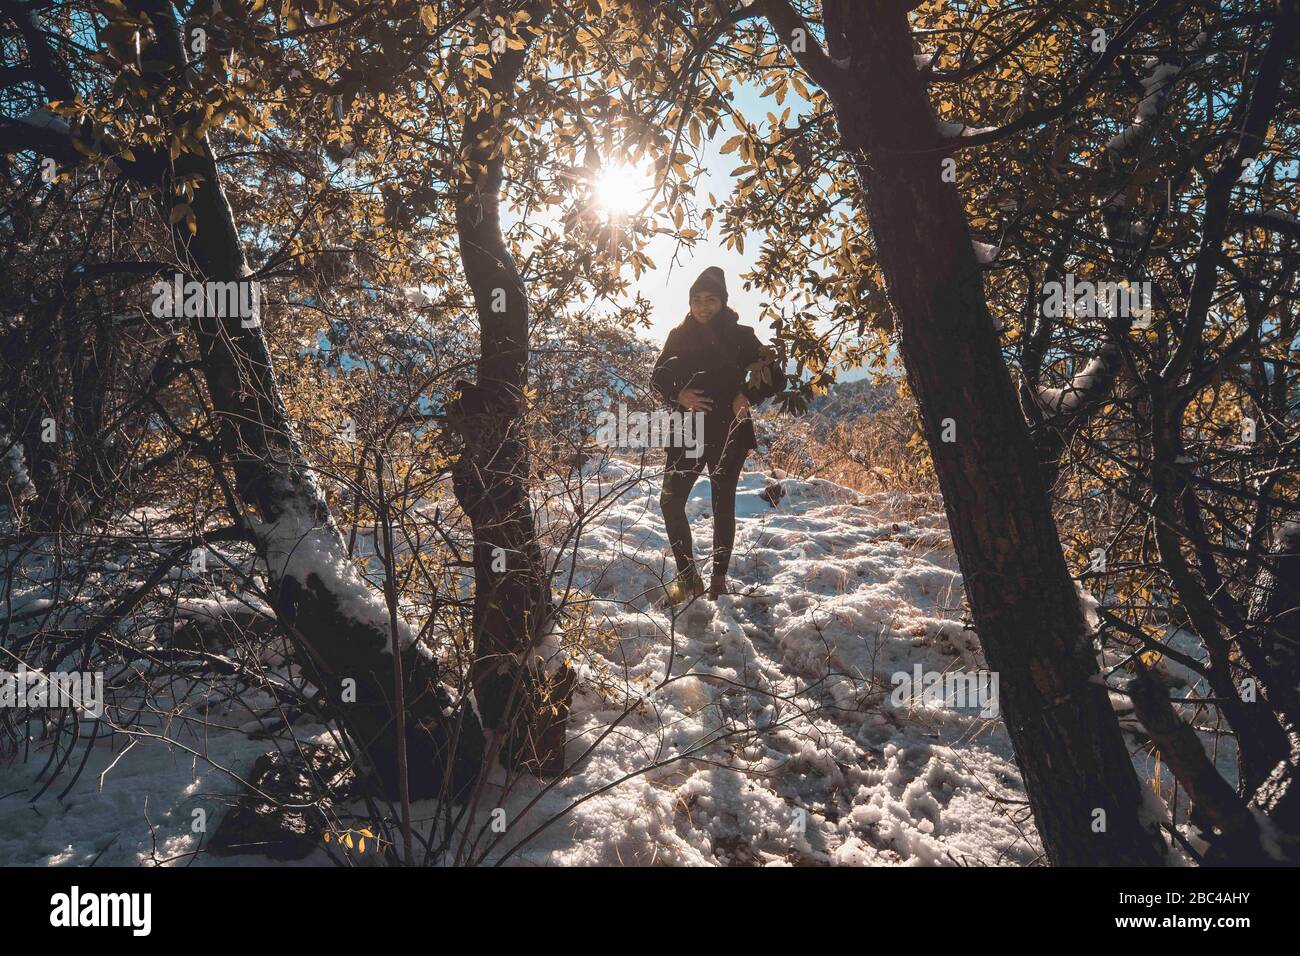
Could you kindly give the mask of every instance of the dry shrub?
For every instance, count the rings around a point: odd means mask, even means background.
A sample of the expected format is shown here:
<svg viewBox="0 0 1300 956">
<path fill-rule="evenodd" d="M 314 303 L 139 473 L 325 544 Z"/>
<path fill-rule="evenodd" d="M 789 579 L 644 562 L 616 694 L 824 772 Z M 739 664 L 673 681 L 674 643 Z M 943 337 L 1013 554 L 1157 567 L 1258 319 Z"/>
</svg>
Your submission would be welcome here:
<svg viewBox="0 0 1300 956">
<path fill-rule="evenodd" d="M 816 403 L 802 419 L 779 419 L 767 455 L 770 465 L 802 478 L 820 477 L 861 492 L 893 491 L 932 492 L 936 490 L 935 476 L 914 402 L 896 382 L 862 386 L 863 394 L 855 401 L 824 401 Z"/>
</svg>

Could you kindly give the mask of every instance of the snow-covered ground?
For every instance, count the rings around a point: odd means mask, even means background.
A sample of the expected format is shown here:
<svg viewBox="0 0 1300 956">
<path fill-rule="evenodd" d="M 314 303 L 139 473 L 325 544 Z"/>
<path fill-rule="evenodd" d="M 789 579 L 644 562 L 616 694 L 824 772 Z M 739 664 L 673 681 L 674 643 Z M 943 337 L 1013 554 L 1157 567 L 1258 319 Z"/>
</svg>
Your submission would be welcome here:
<svg viewBox="0 0 1300 956">
<path fill-rule="evenodd" d="M 740 593 L 696 602 L 672 615 L 660 600 L 671 562 L 658 503 L 658 476 L 610 459 L 584 475 L 585 526 L 573 576 L 575 609 L 588 611 L 586 637 L 568 648 L 580 673 L 567 753 L 572 772 L 550 783 L 493 776 L 478 802 L 476 858 L 524 865 L 639 864 L 1026 864 L 1038 857 L 1037 840 L 1002 722 L 973 710 L 893 699 L 895 673 L 975 671 L 983 666 L 975 635 L 961 625 L 962 591 L 943 516 L 933 500 L 898 493 L 862 495 L 822 480 L 782 479 L 785 495 L 774 509 L 760 495 L 772 479 L 757 470 L 742 475 L 732 584 Z M 195 810 L 202 810 L 212 832 L 267 742 L 239 730 L 269 699 L 220 704 L 220 728 L 195 731 L 177 718 L 156 718 L 152 727 L 184 747 L 147 735 L 95 747 L 72 791 L 60 799 L 66 776 L 37 798 L 46 752 L 0 769 L 0 864 L 260 863 L 260 856 L 221 860 L 193 853 Z M 697 554 L 705 554 L 712 536 L 708 482 L 698 482 L 689 504 Z M 573 507 L 554 499 L 541 515 L 544 528 L 573 517 Z M 416 804 L 417 823 L 433 814 L 433 805 Z M 310 739 L 323 728 L 299 725 L 297 735 Z M 324 850 L 303 862 L 327 862 Z"/>
</svg>

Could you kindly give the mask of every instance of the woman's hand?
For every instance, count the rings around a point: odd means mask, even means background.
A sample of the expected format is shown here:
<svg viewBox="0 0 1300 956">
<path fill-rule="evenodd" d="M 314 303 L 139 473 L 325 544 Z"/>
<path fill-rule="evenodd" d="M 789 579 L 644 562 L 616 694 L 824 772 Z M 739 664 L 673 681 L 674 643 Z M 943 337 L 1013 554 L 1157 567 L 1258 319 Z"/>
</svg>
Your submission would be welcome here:
<svg viewBox="0 0 1300 956">
<path fill-rule="evenodd" d="M 701 389 L 685 388 L 677 396 L 678 404 L 690 411 L 712 411 L 713 403 Z"/>
<path fill-rule="evenodd" d="M 733 413 L 736 419 L 742 420 L 750 418 L 750 410 L 751 404 L 747 397 L 742 393 L 738 393 L 733 400 L 732 405 Z"/>
</svg>

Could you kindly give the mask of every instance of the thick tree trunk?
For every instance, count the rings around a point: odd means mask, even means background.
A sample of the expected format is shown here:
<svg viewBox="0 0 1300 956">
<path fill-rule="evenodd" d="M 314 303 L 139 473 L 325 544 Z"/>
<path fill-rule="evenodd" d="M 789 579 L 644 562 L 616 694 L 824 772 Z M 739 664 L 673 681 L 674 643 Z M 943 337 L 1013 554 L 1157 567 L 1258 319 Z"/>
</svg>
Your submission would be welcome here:
<svg viewBox="0 0 1300 956">
<path fill-rule="evenodd" d="M 1290 520 L 1278 529 L 1274 546 L 1254 583 L 1249 609 L 1250 632 L 1244 640 L 1254 643 L 1273 679 L 1273 697 L 1281 712 L 1288 748 L 1253 794 L 1252 805 L 1266 812 L 1279 827 L 1291 834 L 1300 834 L 1300 728 L 1294 716 L 1300 701 L 1300 521 Z"/>
<path fill-rule="evenodd" d="M 1256 631 L 1261 651 L 1284 683 L 1287 692 L 1293 695 L 1300 694 L 1300 520 L 1292 520 L 1281 525 L 1276 534 L 1276 540 L 1253 585 L 1249 604 L 1249 622 Z"/>
<path fill-rule="evenodd" d="M 500 220 L 500 194 L 503 178 L 502 142 L 510 97 L 527 55 L 527 46 L 500 54 L 485 85 L 486 101 L 467 119 L 460 154 L 460 168 L 465 178 L 457 206 L 457 225 L 462 261 L 479 317 L 481 349 L 476 383 L 460 382 L 460 396 L 448 409 L 449 422 L 465 442 L 453 475 L 453 491 L 472 524 L 475 580 L 473 681 L 483 725 L 501 734 L 501 762 L 545 774 L 563 770 L 565 733 L 575 675 L 548 639 L 553 620 L 549 583 L 538 541 L 528 492 L 529 462 L 525 407 L 528 382 L 529 312 L 525 286 L 504 240 Z"/>
<path fill-rule="evenodd" d="M 1003 712 L 1044 848 L 1054 864 L 1155 864 L 1164 860 L 1165 844 L 1157 822 L 1143 813 L 1141 789 L 1098 669 L 1076 588 L 1065 562 L 1038 459 L 1006 367 L 984 297 L 981 274 L 956 186 L 941 179 L 941 136 L 913 60 L 915 51 L 903 6 L 827 1 L 824 6 L 831 58 L 821 60 L 822 71 L 834 71 L 832 94 L 844 142 L 857 158 L 860 182 L 898 327 L 909 382 L 918 401 L 975 622 L 988 664 L 1000 673 Z"/>
<path fill-rule="evenodd" d="M 465 708 L 457 708 L 440 682 L 437 660 L 403 626 L 395 641 L 402 656 L 405 714 L 395 712 L 393 641 L 386 603 L 357 572 L 291 425 L 276 380 L 260 323 L 234 317 L 207 316 L 193 320 L 202 366 L 226 458 L 234 470 L 236 496 L 261 519 L 248 518 L 267 566 L 276 610 L 359 753 L 363 754 L 387 794 L 398 791 L 397 734 L 404 720 L 412 797 L 462 796 L 477 777 L 484 742 L 476 716 Z M 191 261 L 193 280 L 247 282 L 249 269 L 207 140 L 200 154 L 182 153 L 162 182 L 162 196 L 172 196 L 175 183 L 194 173 L 203 178 L 191 201 L 197 228 L 192 235 L 183 220 L 173 228 L 176 244 Z M 185 56 L 170 3 L 146 0 L 141 5 L 155 26 L 161 49 L 153 56 L 183 67 Z"/>
</svg>

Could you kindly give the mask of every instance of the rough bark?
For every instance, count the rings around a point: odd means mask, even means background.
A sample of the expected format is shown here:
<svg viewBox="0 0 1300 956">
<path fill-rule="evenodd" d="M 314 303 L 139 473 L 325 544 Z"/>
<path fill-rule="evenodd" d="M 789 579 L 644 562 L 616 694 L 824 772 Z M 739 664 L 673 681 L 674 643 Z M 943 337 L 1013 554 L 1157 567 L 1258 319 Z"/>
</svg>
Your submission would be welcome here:
<svg viewBox="0 0 1300 956">
<path fill-rule="evenodd" d="M 1300 693 L 1300 521 L 1292 520 L 1280 526 L 1267 561 L 1263 562 L 1252 589 L 1249 611 L 1249 622 L 1256 631 L 1261 650 L 1291 694 Z"/>
<path fill-rule="evenodd" d="M 1300 521 L 1293 520 L 1282 525 L 1267 561 L 1263 563 L 1252 590 L 1248 619 L 1250 630 L 1244 641 L 1255 644 L 1273 680 L 1274 698 L 1279 698 L 1288 749 L 1255 790 L 1250 804 L 1267 813 L 1278 826 L 1290 834 L 1300 833 L 1300 782 L 1296 779 L 1300 768 L 1300 727 L 1294 717 L 1300 692 Z"/>
<path fill-rule="evenodd" d="M 524 49 L 503 51 L 494 64 L 492 76 L 483 82 L 484 99 L 466 121 L 459 157 L 463 181 L 456 212 L 460 251 L 466 277 L 474 298 L 480 327 L 480 350 L 476 383 L 459 382 L 460 396 L 448 407 L 448 421 L 465 443 L 453 473 L 453 491 L 472 524 L 475 582 L 473 683 L 484 726 L 500 733 L 500 758 L 505 765 L 553 774 L 563 769 L 565 732 L 574 681 L 573 672 L 546 643 L 554 614 L 528 493 L 529 463 L 525 408 L 528 373 L 529 308 L 524 282 L 506 245 L 500 221 L 500 194 L 503 182 L 502 143 L 512 95 L 529 49 Z"/>
<path fill-rule="evenodd" d="M 202 368 L 226 460 L 232 469 L 239 501 L 258 516 L 250 521 L 259 550 L 267 561 L 275 609 L 359 753 L 363 754 L 385 792 L 396 795 L 398 775 L 396 751 L 399 721 L 404 719 L 412 796 L 463 795 L 476 778 L 484 741 L 475 715 L 455 705 L 440 681 L 437 660 L 404 631 L 393 640 L 384 603 L 355 570 L 320 488 L 289 421 L 260 323 L 246 323 L 239 317 L 193 319 Z M 197 228 L 191 235 L 183 220 L 172 229 L 179 248 L 190 261 L 190 278 L 214 281 L 247 281 L 249 273 L 242 245 L 206 138 L 199 153 L 183 153 L 163 176 L 162 196 L 171 195 L 174 183 L 193 173 L 203 177 L 191 203 Z M 147 0 L 139 5 L 153 22 L 160 48 L 154 55 L 184 71 L 186 58 L 170 3 Z M 399 645 L 405 679 L 405 714 L 394 711 L 392 647 Z M 355 700 L 348 699 L 355 681 Z"/>
<path fill-rule="evenodd" d="M 1038 460 L 985 301 L 980 270 L 956 187 L 940 178 L 941 141 L 923 85 L 913 63 L 915 51 L 903 9 L 828 0 L 823 5 L 830 51 L 802 55 L 833 100 L 844 144 L 856 158 L 863 196 L 899 332 L 908 379 L 919 405 L 975 622 L 987 661 L 1001 676 L 1003 712 L 1044 849 L 1055 864 L 1155 864 L 1164 860 L 1165 844 L 1157 822 L 1143 817 L 1140 787 L 1097 665 L 1075 585 L 1065 563 Z M 790 37 L 789 7 L 778 0 L 768 0 L 769 16 L 781 36 Z M 945 430 L 954 427 L 955 441 L 944 441 Z M 1104 831 L 1093 827 L 1104 810 Z"/>
</svg>

